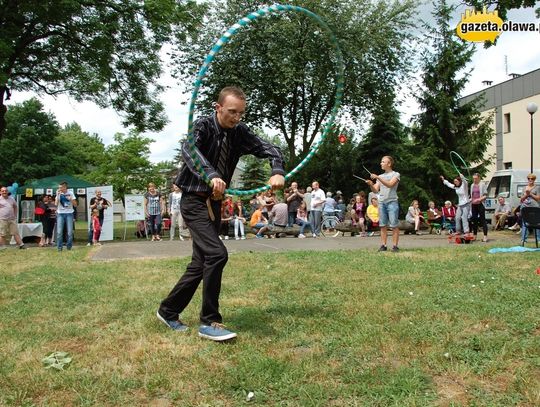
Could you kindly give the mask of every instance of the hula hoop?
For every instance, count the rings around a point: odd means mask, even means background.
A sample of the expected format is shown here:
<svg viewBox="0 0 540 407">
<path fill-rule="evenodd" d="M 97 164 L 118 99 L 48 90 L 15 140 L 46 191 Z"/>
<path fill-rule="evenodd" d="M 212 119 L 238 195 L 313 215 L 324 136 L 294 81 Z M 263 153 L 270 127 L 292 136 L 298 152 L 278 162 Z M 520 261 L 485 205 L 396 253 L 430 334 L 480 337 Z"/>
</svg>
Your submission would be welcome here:
<svg viewBox="0 0 540 407">
<path fill-rule="evenodd" d="M 197 75 L 192 93 L 189 109 L 187 140 L 190 152 L 190 157 L 193 161 L 196 169 L 201 177 L 210 185 L 210 180 L 204 171 L 195 149 L 195 141 L 193 133 L 194 128 L 193 121 L 193 115 L 195 108 L 195 103 L 203 80 L 215 56 L 237 31 L 257 19 L 268 14 L 290 11 L 294 11 L 302 13 L 308 16 L 317 22 L 328 34 L 336 55 L 337 63 L 336 88 L 335 102 L 331 111 L 329 120 L 325 125 L 319 141 L 313 144 L 305 158 L 293 169 L 289 173 L 284 176 L 286 180 L 295 175 L 299 170 L 305 166 L 318 150 L 320 146 L 332 129 L 336 116 L 342 101 L 344 82 L 344 66 L 342 53 L 337 39 L 327 24 L 316 14 L 304 8 L 298 6 L 274 4 L 274 5 L 262 8 L 245 16 L 230 27 L 214 45 L 206 57 Z M 268 190 L 271 186 L 267 185 L 261 187 L 249 190 L 226 189 L 225 193 L 233 195 L 245 195 L 254 194 Z"/>
<path fill-rule="evenodd" d="M 459 160 L 463 166 L 462 171 L 466 169 L 470 179 L 471 177 L 470 170 L 465 161 L 458 153 L 454 151 L 450 151 L 450 157 L 452 164 L 457 172 L 459 174 L 463 172 L 459 170 L 457 165 L 456 164 L 455 160 Z"/>
</svg>

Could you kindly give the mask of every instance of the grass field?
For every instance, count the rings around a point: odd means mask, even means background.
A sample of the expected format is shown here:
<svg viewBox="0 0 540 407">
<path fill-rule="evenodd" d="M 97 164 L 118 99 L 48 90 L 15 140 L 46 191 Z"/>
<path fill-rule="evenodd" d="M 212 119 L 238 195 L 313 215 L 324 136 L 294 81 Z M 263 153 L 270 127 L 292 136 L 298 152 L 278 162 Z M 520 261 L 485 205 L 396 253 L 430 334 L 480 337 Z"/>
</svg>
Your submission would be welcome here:
<svg viewBox="0 0 540 407">
<path fill-rule="evenodd" d="M 181 318 L 193 328 L 185 335 L 170 331 L 155 319 L 156 308 L 186 266 L 188 259 L 100 262 L 89 261 L 87 247 L 60 254 L 53 250 L 3 250 L 0 281 L 0 405 L 19 406 L 357 406 L 540 406 L 540 276 L 535 273 L 540 257 L 537 253 L 489 255 L 482 245 L 404 251 L 398 254 L 369 251 L 295 252 L 277 255 L 256 253 L 232 254 L 225 270 L 221 302 L 226 325 L 240 334 L 236 341 L 221 345 L 197 338 L 200 291 Z M 46 370 L 40 360 L 53 351 L 68 351 L 74 360 L 62 371 Z M 247 403 L 247 392 L 254 392 L 255 397 Z"/>
</svg>

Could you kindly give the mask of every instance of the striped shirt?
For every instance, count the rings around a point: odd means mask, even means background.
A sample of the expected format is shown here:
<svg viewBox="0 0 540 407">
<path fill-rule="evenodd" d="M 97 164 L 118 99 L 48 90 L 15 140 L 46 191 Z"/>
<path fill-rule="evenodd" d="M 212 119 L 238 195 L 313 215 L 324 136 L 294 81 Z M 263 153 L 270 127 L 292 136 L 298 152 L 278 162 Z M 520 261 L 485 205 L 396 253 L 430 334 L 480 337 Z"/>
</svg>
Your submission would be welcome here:
<svg viewBox="0 0 540 407">
<path fill-rule="evenodd" d="M 240 123 L 231 129 L 224 129 L 220 127 L 215 112 L 213 115 L 197 120 L 194 125 L 194 134 L 196 154 L 202 166 L 203 170 L 209 179 L 222 178 L 229 187 L 235 169 L 241 156 L 250 154 L 260 158 L 268 158 L 272 169 L 272 175 L 285 175 L 282 153 L 279 148 L 265 141 L 251 131 L 245 123 Z M 174 183 L 185 192 L 198 192 L 211 193 L 211 187 L 203 181 L 190 155 L 190 148 L 188 142 L 184 141 L 181 149 L 184 162 Z M 224 174 L 219 174 L 217 170 L 222 144 L 226 135 L 229 140 L 228 155 Z"/>
</svg>

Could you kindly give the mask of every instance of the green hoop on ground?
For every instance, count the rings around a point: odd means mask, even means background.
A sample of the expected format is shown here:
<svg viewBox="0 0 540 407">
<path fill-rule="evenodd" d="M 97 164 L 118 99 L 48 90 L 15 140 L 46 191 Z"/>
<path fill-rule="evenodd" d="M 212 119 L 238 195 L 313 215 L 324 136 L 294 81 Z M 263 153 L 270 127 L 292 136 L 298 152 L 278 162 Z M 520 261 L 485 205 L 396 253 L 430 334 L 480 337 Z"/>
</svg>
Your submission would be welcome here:
<svg viewBox="0 0 540 407">
<path fill-rule="evenodd" d="M 452 164 L 457 172 L 458 174 L 463 173 L 463 170 L 467 170 L 468 176 L 468 178 L 471 178 L 470 169 L 466 162 L 465 161 L 458 153 L 454 151 L 450 151 L 450 157 Z M 457 164 L 462 164 L 462 170 L 459 169 Z"/>
<path fill-rule="evenodd" d="M 342 100 L 344 83 L 344 66 L 342 53 L 336 37 L 327 24 L 316 14 L 304 8 L 298 6 L 274 4 L 274 5 L 262 8 L 255 12 L 251 13 L 239 20 L 227 30 L 219 40 L 214 45 L 206 57 L 197 75 L 192 93 L 189 109 L 187 142 L 190 150 L 190 156 L 194 163 L 196 169 L 201 177 L 209 184 L 211 181 L 203 170 L 201 163 L 196 153 L 195 139 L 193 134 L 194 130 L 193 116 L 196 100 L 203 80 L 214 58 L 221 49 L 241 28 L 246 26 L 255 20 L 268 14 L 294 11 L 302 13 L 308 16 L 317 22 L 321 28 L 325 30 L 328 34 L 336 55 L 337 68 L 335 101 L 330 114 L 330 118 L 324 127 L 319 141 L 313 144 L 310 150 L 304 159 L 293 169 L 289 173 L 284 176 L 286 180 L 292 177 L 310 161 L 326 138 L 331 131 Z M 268 190 L 271 186 L 267 185 L 257 188 L 248 190 L 226 189 L 225 193 L 233 195 L 247 195 L 254 194 Z"/>
</svg>

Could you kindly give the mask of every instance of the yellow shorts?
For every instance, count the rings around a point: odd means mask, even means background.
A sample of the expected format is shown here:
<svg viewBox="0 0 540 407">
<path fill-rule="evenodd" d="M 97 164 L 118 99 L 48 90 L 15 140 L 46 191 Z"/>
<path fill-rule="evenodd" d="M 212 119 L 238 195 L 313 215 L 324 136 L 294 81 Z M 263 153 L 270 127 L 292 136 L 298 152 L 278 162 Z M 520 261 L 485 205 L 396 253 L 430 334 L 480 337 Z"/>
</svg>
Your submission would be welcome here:
<svg viewBox="0 0 540 407">
<path fill-rule="evenodd" d="M 9 236 L 13 236 L 18 234 L 18 227 L 17 225 L 16 220 L 12 219 L 13 220 L 0 220 L 0 236 L 3 237 Z"/>
</svg>

